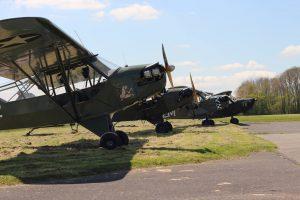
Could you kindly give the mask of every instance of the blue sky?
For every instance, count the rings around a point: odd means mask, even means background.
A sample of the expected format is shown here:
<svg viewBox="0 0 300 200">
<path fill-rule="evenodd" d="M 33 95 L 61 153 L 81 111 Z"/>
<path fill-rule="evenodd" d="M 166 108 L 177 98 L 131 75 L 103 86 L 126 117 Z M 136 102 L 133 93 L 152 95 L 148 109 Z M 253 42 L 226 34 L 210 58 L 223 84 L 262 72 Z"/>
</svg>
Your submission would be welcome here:
<svg viewBox="0 0 300 200">
<path fill-rule="evenodd" d="M 247 0 L 213 0 L 209 1 L 195 0 L 187 0 L 183 1 L 175 0 L 154 1 L 122 0 L 31 0 L 0 0 L 1 13 L 0 19 L 28 16 L 39 16 L 48 18 L 77 40 L 76 31 L 79 35 L 85 46 L 93 52 L 121 66 L 146 63 L 162 62 L 161 43 L 165 44 L 169 62 L 175 65 L 177 70 L 173 73 L 176 85 L 190 85 L 188 77 L 190 71 L 193 75 L 197 88 L 214 92 L 225 90 L 234 90 L 242 81 L 262 76 L 267 77 L 272 77 L 290 67 L 300 64 L 300 27 L 298 22 L 300 18 L 300 1 L 292 0 Z"/>
</svg>

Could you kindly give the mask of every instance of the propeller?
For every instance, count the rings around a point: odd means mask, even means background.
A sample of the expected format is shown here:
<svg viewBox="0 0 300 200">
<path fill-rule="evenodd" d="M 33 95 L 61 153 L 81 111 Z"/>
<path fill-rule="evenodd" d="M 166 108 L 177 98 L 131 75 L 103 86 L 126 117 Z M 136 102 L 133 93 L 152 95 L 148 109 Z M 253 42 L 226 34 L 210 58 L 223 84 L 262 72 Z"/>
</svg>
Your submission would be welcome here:
<svg viewBox="0 0 300 200">
<path fill-rule="evenodd" d="M 163 43 L 162 46 L 162 52 L 165 66 L 165 70 L 169 80 L 172 88 L 174 87 L 172 76 L 171 72 L 174 71 L 175 67 L 176 66 L 170 65 L 169 66 L 168 62 L 164 47 Z"/>
<path fill-rule="evenodd" d="M 193 98 L 195 103 L 199 103 L 199 99 L 196 93 L 195 85 L 194 84 L 191 73 L 190 74 L 190 79 L 192 87 L 193 93 Z"/>
</svg>

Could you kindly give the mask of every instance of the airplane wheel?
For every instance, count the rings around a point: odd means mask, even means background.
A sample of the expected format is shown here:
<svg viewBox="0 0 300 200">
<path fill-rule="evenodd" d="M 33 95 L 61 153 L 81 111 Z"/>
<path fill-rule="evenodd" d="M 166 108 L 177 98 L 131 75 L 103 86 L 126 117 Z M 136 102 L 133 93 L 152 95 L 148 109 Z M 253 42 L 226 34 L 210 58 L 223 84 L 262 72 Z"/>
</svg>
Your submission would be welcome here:
<svg viewBox="0 0 300 200">
<path fill-rule="evenodd" d="M 239 124 L 239 119 L 235 118 L 231 118 L 230 123 L 235 124 Z"/>
<path fill-rule="evenodd" d="M 100 141 L 100 146 L 106 149 L 111 150 L 115 149 L 120 143 L 121 143 L 120 138 L 116 133 L 112 132 L 108 132 L 106 133 L 105 133 L 101 136 Z"/>
<path fill-rule="evenodd" d="M 216 125 L 215 124 L 214 120 L 210 119 L 207 121 L 209 121 L 209 125 L 212 126 Z"/>
<path fill-rule="evenodd" d="M 173 127 L 171 123 L 167 121 L 165 123 L 164 121 L 166 128 L 167 126 L 168 132 L 169 132 L 173 131 Z"/>
<path fill-rule="evenodd" d="M 156 133 L 169 133 L 167 132 L 172 131 L 173 128 L 172 125 L 168 122 L 165 122 L 157 124 L 155 129 Z"/>
<path fill-rule="evenodd" d="M 119 137 L 121 140 L 121 145 L 128 145 L 129 144 L 129 140 L 128 136 L 125 132 L 118 130 L 117 129 L 116 133 Z"/>
<path fill-rule="evenodd" d="M 203 120 L 202 121 L 202 126 L 209 126 L 210 125 L 209 120 L 205 119 Z"/>
</svg>

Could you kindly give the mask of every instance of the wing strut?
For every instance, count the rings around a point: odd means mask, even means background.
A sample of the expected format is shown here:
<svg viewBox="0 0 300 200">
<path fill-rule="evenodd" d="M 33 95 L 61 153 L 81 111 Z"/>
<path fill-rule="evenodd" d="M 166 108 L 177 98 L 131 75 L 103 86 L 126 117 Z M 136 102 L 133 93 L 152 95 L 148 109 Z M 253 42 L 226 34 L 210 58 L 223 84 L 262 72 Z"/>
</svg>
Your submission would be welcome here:
<svg viewBox="0 0 300 200">
<path fill-rule="evenodd" d="M 76 102 L 75 95 L 76 94 L 72 93 L 72 90 L 69 84 L 69 80 L 66 75 L 65 70 L 64 64 L 63 64 L 60 52 L 58 48 L 55 48 L 55 52 L 57 59 L 58 63 L 59 63 L 58 65 L 60 69 L 64 84 L 66 92 L 67 92 L 70 98 L 73 110 L 74 110 L 76 121 L 79 121 L 79 117 L 77 108 L 76 107 Z"/>
</svg>

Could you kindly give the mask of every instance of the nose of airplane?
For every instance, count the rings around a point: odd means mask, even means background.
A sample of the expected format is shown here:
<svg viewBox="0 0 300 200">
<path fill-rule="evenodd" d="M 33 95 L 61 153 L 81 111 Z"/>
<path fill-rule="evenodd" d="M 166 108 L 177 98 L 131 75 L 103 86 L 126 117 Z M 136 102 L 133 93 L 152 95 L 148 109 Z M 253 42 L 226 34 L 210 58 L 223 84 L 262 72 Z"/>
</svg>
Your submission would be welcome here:
<svg viewBox="0 0 300 200">
<path fill-rule="evenodd" d="M 255 98 L 250 98 L 245 100 L 246 103 L 244 104 L 246 109 L 249 109 L 253 107 L 256 100 Z"/>
<path fill-rule="evenodd" d="M 250 100 L 249 98 L 249 106 L 252 107 L 253 107 L 254 104 L 257 100 L 255 98 L 251 98 Z"/>
<path fill-rule="evenodd" d="M 182 90 L 179 92 L 179 95 L 178 102 L 182 101 L 183 99 L 187 99 L 191 98 L 193 94 L 193 90 L 190 88 L 186 88 Z"/>
</svg>

